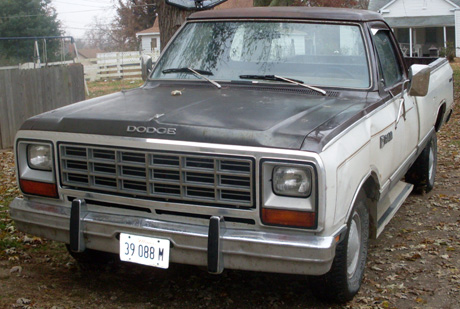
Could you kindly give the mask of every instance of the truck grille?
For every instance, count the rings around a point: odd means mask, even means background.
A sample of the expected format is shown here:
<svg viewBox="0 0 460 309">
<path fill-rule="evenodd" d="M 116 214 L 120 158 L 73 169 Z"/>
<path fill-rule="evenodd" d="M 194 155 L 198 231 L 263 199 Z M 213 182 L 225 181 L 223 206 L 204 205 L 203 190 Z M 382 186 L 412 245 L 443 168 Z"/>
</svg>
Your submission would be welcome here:
<svg viewBox="0 0 460 309">
<path fill-rule="evenodd" d="M 249 208 L 254 207 L 254 164 L 252 159 L 246 158 L 171 153 L 167 152 L 141 151 L 134 149 L 116 149 L 105 147 L 86 146 L 67 144 L 59 144 L 61 182 L 64 187 L 85 191 L 106 192 L 118 195 L 164 201 L 181 202 L 203 205 L 217 205 L 223 207 L 240 207 Z"/>
</svg>

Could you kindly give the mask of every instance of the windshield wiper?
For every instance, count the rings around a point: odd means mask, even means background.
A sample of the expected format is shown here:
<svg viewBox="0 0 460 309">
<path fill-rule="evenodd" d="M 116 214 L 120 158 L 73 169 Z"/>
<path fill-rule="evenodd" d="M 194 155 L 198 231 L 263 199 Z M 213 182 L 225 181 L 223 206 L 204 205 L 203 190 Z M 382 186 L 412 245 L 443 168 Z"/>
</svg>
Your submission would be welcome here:
<svg viewBox="0 0 460 309">
<path fill-rule="evenodd" d="M 313 90 L 320 93 L 325 96 L 327 95 L 326 91 L 323 90 L 319 88 L 304 84 L 304 82 L 300 80 L 292 79 L 276 75 L 240 75 L 239 77 L 242 79 L 257 79 L 264 80 L 281 81 L 286 82 L 300 86 Z"/>
<path fill-rule="evenodd" d="M 172 68 L 166 69 L 162 71 L 163 74 L 174 73 L 193 73 L 193 72 L 190 68 L 186 67 L 182 67 L 184 68 Z M 195 69 L 193 70 L 203 75 L 207 75 L 212 76 L 213 74 L 212 72 L 204 70 Z"/>
<path fill-rule="evenodd" d="M 162 71 L 163 74 L 174 73 L 190 73 L 211 83 L 215 86 L 220 89 L 221 85 L 203 75 L 209 75 L 209 76 L 213 75 L 213 73 L 209 71 L 196 69 L 198 70 L 196 70 L 188 67 L 184 67 L 182 68 L 174 68 L 166 69 Z"/>
</svg>

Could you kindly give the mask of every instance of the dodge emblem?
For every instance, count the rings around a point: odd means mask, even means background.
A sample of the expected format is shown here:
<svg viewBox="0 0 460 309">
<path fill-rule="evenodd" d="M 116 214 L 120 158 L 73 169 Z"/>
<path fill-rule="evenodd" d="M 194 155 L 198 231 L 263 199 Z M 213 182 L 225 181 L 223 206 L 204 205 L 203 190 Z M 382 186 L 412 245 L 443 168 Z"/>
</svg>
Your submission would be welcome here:
<svg viewBox="0 0 460 309">
<path fill-rule="evenodd" d="M 176 128 L 169 128 L 161 127 L 157 128 L 155 127 L 135 126 L 128 126 L 127 128 L 127 132 L 130 133 L 144 133 L 149 134 L 170 135 L 176 135 Z"/>
</svg>

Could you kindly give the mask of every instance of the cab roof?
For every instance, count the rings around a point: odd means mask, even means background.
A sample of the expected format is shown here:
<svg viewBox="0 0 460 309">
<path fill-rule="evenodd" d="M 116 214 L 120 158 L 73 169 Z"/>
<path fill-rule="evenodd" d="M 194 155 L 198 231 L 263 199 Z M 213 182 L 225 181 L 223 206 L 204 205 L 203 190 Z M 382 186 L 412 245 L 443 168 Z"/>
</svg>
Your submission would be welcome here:
<svg viewBox="0 0 460 309">
<path fill-rule="evenodd" d="M 313 7 L 265 7 L 245 8 L 214 10 L 209 10 L 197 12 L 190 15 L 187 20 L 223 19 L 294 19 L 317 20 L 344 21 L 351 21 L 355 22 L 383 20 L 383 17 L 378 13 L 365 10 L 361 10 L 337 8 Z"/>
</svg>

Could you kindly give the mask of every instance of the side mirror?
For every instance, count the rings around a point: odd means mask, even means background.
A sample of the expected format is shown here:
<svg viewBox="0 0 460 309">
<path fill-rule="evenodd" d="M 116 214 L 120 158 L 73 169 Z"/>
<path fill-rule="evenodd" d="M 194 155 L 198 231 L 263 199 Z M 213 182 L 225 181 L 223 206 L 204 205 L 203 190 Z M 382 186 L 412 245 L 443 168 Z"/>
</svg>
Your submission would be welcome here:
<svg viewBox="0 0 460 309">
<path fill-rule="evenodd" d="M 425 65 L 421 65 L 413 64 L 409 69 L 409 76 L 410 82 L 409 91 L 409 95 L 422 97 L 426 96 L 428 92 L 430 76 L 431 70 L 429 66 Z"/>
<path fill-rule="evenodd" d="M 152 59 L 150 56 L 144 55 L 142 56 L 141 57 L 141 62 L 142 78 L 144 81 L 147 80 L 148 76 L 149 76 L 153 69 L 153 64 Z"/>
<path fill-rule="evenodd" d="M 203 10 L 212 8 L 228 0 L 166 0 L 166 3 L 170 5 L 178 7 L 182 9 L 189 10 Z"/>
</svg>

